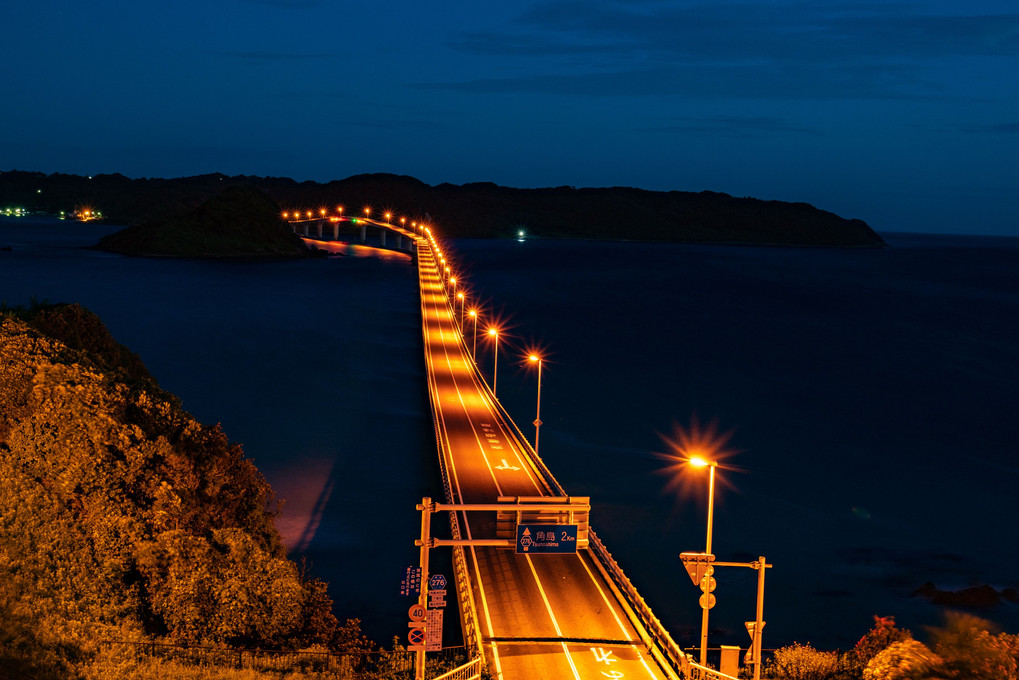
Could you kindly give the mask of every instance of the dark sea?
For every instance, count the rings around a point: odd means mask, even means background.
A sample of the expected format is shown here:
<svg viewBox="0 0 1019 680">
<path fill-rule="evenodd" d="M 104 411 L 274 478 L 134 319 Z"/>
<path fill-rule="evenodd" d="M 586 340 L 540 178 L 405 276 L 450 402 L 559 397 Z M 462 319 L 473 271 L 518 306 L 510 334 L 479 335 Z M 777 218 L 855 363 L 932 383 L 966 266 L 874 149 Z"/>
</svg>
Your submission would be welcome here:
<svg viewBox="0 0 1019 680">
<path fill-rule="evenodd" d="M 649 604 L 683 646 L 696 645 L 700 622 L 698 596 L 677 555 L 704 549 L 708 482 L 703 473 L 670 470 L 667 455 L 705 441 L 721 456 L 714 515 L 714 551 L 720 561 L 746 562 L 767 557 L 765 648 L 801 641 L 825 648 L 851 648 L 879 614 L 917 632 L 941 622 L 946 608 L 913 593 L 926 583 L 947 592 L 988 584 L 1000 594 L 998 605 L 968 611 L 1019 633 L 1019 416 L 1019 238 L 882 234 L 890 246 L 879 249 L 825 249 L 531 240 L 459 241 L 451 245 L 474 293 L 513 335 L 499 350 L 499 398 L 527 434 L 535 415 L 536 375 L 519 360 L 524 348 L 544 348 L 540 454 L 569 493 L 592 497 L 592 524 Z M 424 374 L 416 271 L 406 256 L 353 247 L 343 256 L 307 261 L 242 262 L 131 258 L 82 249 L 116 227 L 0 217 L 0 300 L 12 305 L 40 301 L 80 303 L 99 314 L 117 339 L 138 353 L 162 386 L 180 396 L 186 409 L 240 442 L 286 503 L 279 524 L 294 557 L 306 557 L 315 574 L 329 581 L 338 616 L 361 618 L 365 632 L 381 644 L 405 633 L 407 600 L 398 594 L 402 567 L 416 563 L 420 497 L 441 495 Z M 718 605 L 711 611 L 711 644 L 748 644 L 743 622 L 754 619 L 755 571 L 731 566 L 716 570 Z M 483 341 L 478 359 L 490 379 L 492 356 Z"/>
</svg>

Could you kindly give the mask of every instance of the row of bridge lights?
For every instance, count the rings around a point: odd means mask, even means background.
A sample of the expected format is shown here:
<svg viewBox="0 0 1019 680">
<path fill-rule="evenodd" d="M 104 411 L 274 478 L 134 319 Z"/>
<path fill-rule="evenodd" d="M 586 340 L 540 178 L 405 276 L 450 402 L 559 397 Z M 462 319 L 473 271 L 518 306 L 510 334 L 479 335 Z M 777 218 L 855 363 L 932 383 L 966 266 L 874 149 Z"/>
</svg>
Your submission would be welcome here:
<svg viewBox="0 0 1019 680">
<path fill-rule="evenodd" d="M 411 221 L 410 225 L 412 229 L 427 236 L 432 248 L 439 260 L 443 286 L 451 285 L 454 296 L 453 306 L 454 320 L 456 319 L 455 310 L 456 301 L 460 303 L 459 329 L 462 335 L 465 319 L 465 309 L 473 324 L 472 359 L 476 360 L 479 311 L 475 306 L 467 310 L 466 295 L 463 285 L 457 290 L 458 280 L 447 261 L 429 227 L 424 222 Z M 535 352 L 529 352 L 526 356 L 526 362 L 537 366 L 538 373 L 536 417 L 534 422 L 535 430 L 535 439 L 534 448 L 537 455 L 539 444 L 541 383 L 543 357 Z M 486 333 L 493 342 L 493 395 L 497 395 L 497 375 L 500 329 L 496 323 L 488 326 Z M 315 210 L 302 211 L 282 212 L 283 220 L 315 219 Z M 321 219 L 329 216 L 329 210 L 320 207 L 318 214 Z M 388 211 L 381 213 L 387 223 L 392 222 L 392 213 Z M 363 211 L 366 218 L 370 218 L 372 211 L 371 206 L 364 206 Z M 407 227 L 407 217 L 399 217 L 400 226 Z M 341 205 L 335 209 L 341 217 L 345 208 Z"/>
<path fill-rule="evenodd" d="M 296 210 L 298 211 L 284 211 L 281 217 L 285 220 L 290 220 L 313 219 L 315 216 L 315 211 L 310 210 L 304 211 Z M 424 222 L 410 221 L 411 228 L 422 233 L 427 227 Z M 392 213 L 388 211 L 381 214 L 387 224 L 392 222 Z M 325 218 L 329 216 L 329 211 L 324 208 L 320 208 L 318 212 L 319 218 Z M 369 205 L 363 208 L 363 212 L 366 218 L 371 218 L 372 209 Z M 400 217 L 399 220 L 401 227 L 407 227 L 407 217 Z M 340 205 L 335 210 L 341 218 L 344 211 L 344 206 Z"/>
<path fill-rule="evenodd" d="M 429 228 L 425 227 L 430 244 L 439 261 L 441 278 L 444 288 L 448 285 L 452 290 L 454 298 L 452 305 L 453 317 L 456 323 L 455 307 L 457 300 L 460 304 L 459 329 L 462 336 L 465 320 L 465 313 L 473 321 L 472 359 L 476 361 L 479 309 L 473 306 L 467 309 L 467 296 L 462 281 L 458 281 L 457 276 L 443 254 Z M 524 356 L 528 364 L 537 366 L 537 386 L 536 417 L 533 423 L 535 430 L 534 451 L 538 455 L 540 427 L 541 385 L 543 358 L 539 353 L 531 351 Z M 493 343 L 493 380 L 492 387 L 493 395 L 497 397 L 497 376 L 499 340 L 501 330 L 497 324 L 490 324 L 485 331 Z"/>
</svg>

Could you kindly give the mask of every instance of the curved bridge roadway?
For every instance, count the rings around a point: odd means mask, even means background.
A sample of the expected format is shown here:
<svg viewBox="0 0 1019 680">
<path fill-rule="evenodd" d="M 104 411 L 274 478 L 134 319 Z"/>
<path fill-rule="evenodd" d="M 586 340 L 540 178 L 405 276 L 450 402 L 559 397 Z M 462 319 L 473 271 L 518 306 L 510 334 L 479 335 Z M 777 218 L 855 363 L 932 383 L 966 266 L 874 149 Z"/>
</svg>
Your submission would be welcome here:
<svg viewBox="0 0 1019 680">
<path fill-rule="evenodd" d="M 488 667 L 495 677 L 510 679 L 536 678 L 638 680 L 676 677 L 672 671 L 664 671 L 646 649 L 621 599 L 604 577 L 588 550 L 582 549 L 575 554 L 518 555 L 506 548 L 470 547 L 467 556 Z M 495 503 L 500 496 L 543 496 L 554 495 L 530 462 L 528 448 L 493 403 L 491 393 L 476 374 L 476 368 L 454 322 L 453 313 L 444 296 L 438 265 L 426 239 L 417 239 L 425 353 L 430 392 L 441 456 L 445 456 L 454 503 Z M 463 538 L 486 539 L 495 537 L 495 513 L 462 513 L 459 519 Z"/>
</svg>

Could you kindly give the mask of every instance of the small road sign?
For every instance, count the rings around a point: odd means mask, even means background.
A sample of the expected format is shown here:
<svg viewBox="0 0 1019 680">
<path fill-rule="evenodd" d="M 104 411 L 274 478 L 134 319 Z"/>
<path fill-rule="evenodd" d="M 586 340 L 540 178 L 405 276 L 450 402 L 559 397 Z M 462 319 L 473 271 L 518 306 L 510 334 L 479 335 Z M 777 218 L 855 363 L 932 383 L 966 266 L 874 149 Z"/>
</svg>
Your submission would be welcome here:
<svg viewBox="0 0 1019 680">
<path fill-rule="evenodd" d="M 714 607 L 716 603 L 716 596 L 712 593 L 703 593 L 699 599 L 699 603 L 702 609 L 710 609 Z"/>
<path fill-rule="evenodd" d="M 426 634 L 424 628 L 411 628 L 408 634 L 408 640 L 411 646 L 416 646 L 424 645 L 426 641 Z"/>
<path fill-rule="evenodd" d="M 576 553 L 577 549 L 578 524 L 521 524 L 517 526 L 516 553 L 538 554 L 559 553 Z"/>
<path fill-rule="evenodd" d="M 433 574 L 429 579 L 429 590 L 441 590 L 445 589 L 447 584 L 447 580 L 445 576 L 441 574 Z"/>
<path fill-rule="evenodd" d="M 438 608 L 442 608 L 446 606 L 446 597 L 447 591 L 443 589 L 444 590 L 429 590 L 428 595 L 429 601 L 428 605 L 430 609 Z"/>
<path fill-rule="evenodd" d="M 411 625 L 413 628 L 416 624 L 425 620 L 427 613 L 426 609 L 421 603 L 416 603 L 409 608 L 408 615 L 411 620 Z"/>
<path fill-rule="evenodd" d="M 700 585 L 701 581 L 706 575 L 711 576 L 714 570 L 712 563 L 716 557 L 712 554 L 685 552 L 679 555 L 694 585 Z"/>
</svg>

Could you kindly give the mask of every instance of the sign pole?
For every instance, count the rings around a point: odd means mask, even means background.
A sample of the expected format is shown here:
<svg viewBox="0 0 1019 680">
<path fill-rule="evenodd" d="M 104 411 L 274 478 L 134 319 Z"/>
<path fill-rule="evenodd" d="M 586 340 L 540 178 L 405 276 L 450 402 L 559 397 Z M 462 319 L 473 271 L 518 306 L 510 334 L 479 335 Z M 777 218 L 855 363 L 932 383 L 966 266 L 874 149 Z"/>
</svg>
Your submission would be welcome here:
<svg viewBox="0 0 1019 680">
<path fill-rule="evenodd" d="M 421 576 L 419 600 L 419 604 L 422 608 L 427 609 L 428 599 L 427 601 L 428 584 L 429 552 L 431 540 L 430 533 L 430 520 L 433 509 L 433 501 L 428 497 L 424 497 L 421 504 L 416 507 L 422 511 L 420 549 L 420 558 Z M 415 680 L 425 680 L 425 645 L 423 641 L 416 652 L 415 667 Z"/>
<path fill-rule="evenodd" d="M 765 556 L 760 556 L 757 564 L 758 574 L 758 582 L 755 625 L 753 642 L 754 666 L 754 680 L 760 680 L 762 664 L 762 630 L 764 626 L 763 616 L 764 598 L 764 591 L 766 564 Z"/>
<path fill-rule="evenodd" d="M 709 470 L 709 489 L 706 544 L 705 554 L 712 555 L 713 504 L 715 475 L 716 466 L 712 465 Z M 700 646 L 700 665 L 707 666 L 708 629 L 709 621 L 709 613 L 710 607 L 706 606 L 702 602 L 702 616 Z"/>
</svg>

